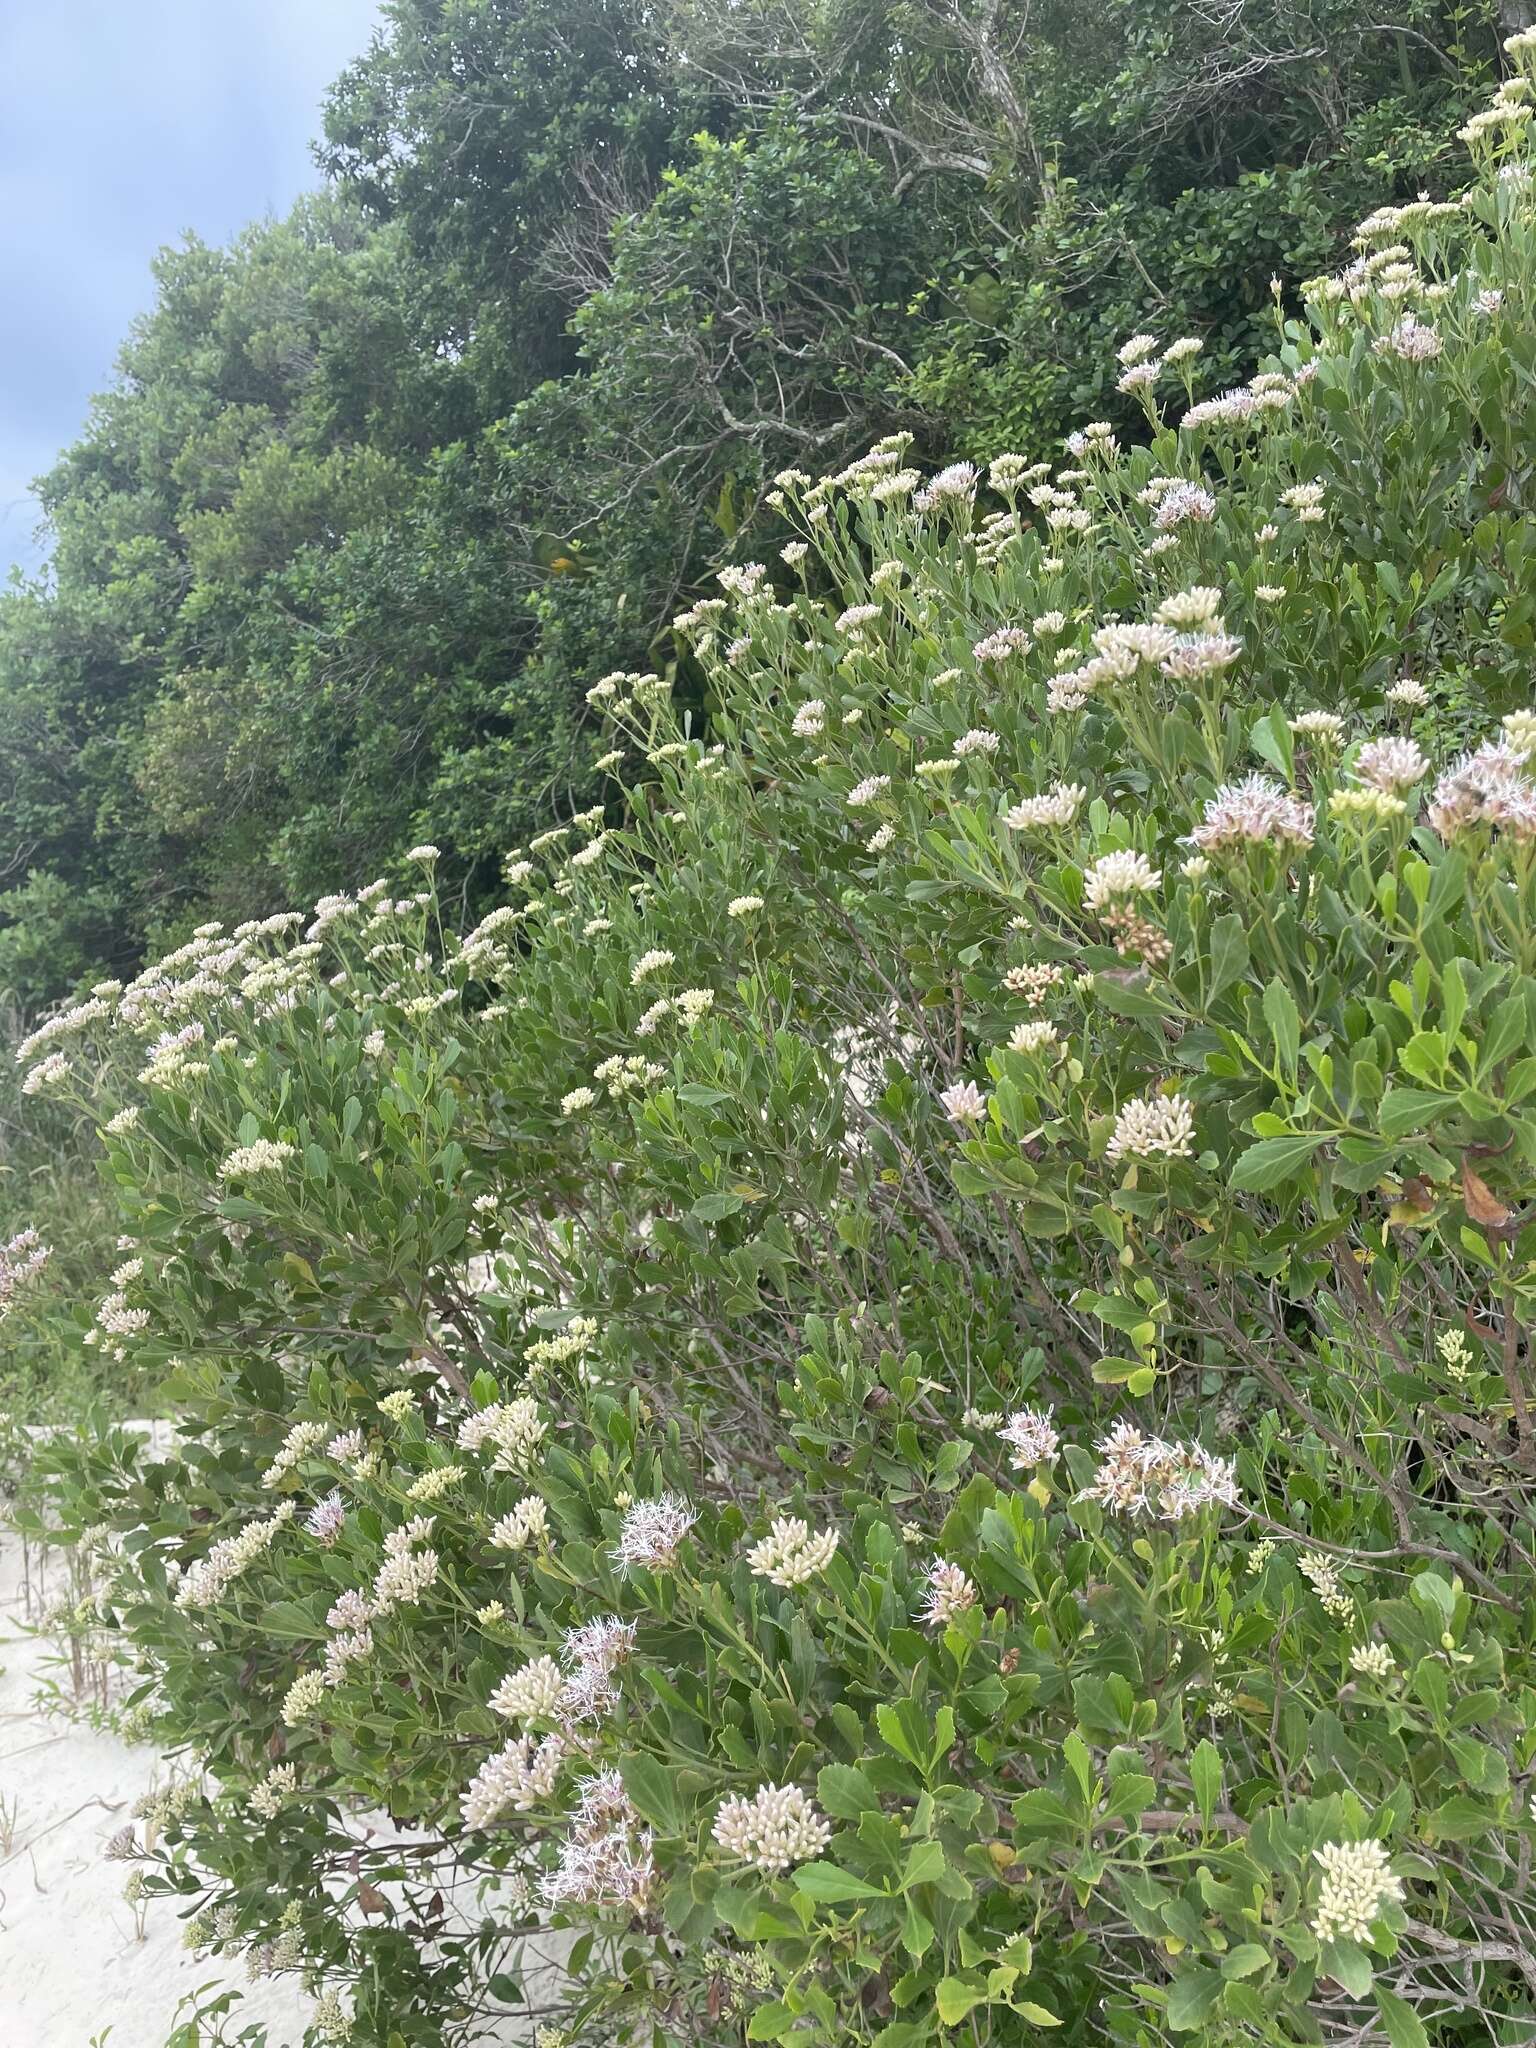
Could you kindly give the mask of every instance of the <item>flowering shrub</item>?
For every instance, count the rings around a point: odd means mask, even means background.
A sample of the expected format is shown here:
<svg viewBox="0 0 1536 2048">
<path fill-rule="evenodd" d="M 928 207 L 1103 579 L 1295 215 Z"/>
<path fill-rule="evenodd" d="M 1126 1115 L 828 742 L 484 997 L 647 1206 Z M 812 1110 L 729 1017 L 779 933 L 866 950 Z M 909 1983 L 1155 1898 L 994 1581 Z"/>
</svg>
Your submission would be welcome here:
<svg viewBox="0 0 1536 2048">
<path fill-rule="evenodd" d="M 714 693 L 711 743 L 684 729 L 658 676 L 622 673 L 593 686 L 628 806 L 579 816 L 508 856 L 509 905 L 455 937 L 429 845 L 412 851 L 414 876 L 192 944 L 36 1035 L 28 1071 L 97 1108 L 128 1239 L 78 1332 L 101 1355 L 162 1363 L 181 1438 L 156 1457 L 121 1432 L 43 1446 L 31 1475 L 30 1527 L 116 1532 L 113 1610 L 141 1677 L 135 1699 L 196 1788 L 137 1842 L 137 1890 L 175 1900 L 194 1944 L 311 1976 L 317 2041 L 467 2043 L 540 2018 L 567 2040 L 1026 2040 L 1516 2040 L 1533 2023 L 1531 1517 L 1535 1499 L 1536 712 L 1531 711 L 1536 206 L 1525 158 L 1526 71 L 1469 134 L 1480 175 L 1464 202 L 1381 213 L 1249 386 L 1195 402 L 1196 347 L 1136 336 L 1120 353 L 1150 420 L 1144 448 L 1086 427 L 1062 470 L 1010 458 L 918 479 L 894 440 L 834 479 L 780 479 L 802 531 L 779 578 L 749 564 L 679 622 Z M 569 1944 L 557 1973 L 524 1952 L 550 1926 Z"/>
</svg>

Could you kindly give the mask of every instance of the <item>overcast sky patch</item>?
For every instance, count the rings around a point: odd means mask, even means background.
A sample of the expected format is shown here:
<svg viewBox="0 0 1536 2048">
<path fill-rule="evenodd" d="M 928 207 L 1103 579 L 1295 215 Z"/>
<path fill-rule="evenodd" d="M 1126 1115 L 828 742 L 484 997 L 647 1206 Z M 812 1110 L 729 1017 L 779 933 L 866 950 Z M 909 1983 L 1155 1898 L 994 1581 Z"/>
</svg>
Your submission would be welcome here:
<svg viewBox="0 0 1536 2048">
<path fill-rule="evenodd" d="M 0 228 L 5 260 L 0 276 L 0 565 L 39 566 L 46 545 L 33 538 L 40 515 L 27 487 L 83 427 L 91 396 L 107 385 L 129 322 L 153 302 L 149 264 L 157 250 L 191 230 L 210 242 L 226 240 L 252 219 L 283 212 L 319 179 L 310 150 L 326 85 L 367 44 L 378 14 L 377 0 L 4 0 L 0 7 Z"/>
</svg>

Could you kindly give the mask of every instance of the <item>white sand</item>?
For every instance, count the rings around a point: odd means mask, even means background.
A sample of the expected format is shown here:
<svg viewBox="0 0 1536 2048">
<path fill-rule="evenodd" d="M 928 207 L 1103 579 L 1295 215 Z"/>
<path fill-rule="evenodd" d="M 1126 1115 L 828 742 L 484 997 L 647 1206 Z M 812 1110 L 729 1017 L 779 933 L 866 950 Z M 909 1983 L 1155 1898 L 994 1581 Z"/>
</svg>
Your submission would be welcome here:
<svg viewBox="0 0 1536 2048">
<path fill-rule="evenodd" d="M 251 2022 L 266 2024 L 268 2048 L 300 2048 L 314 2005 L 290 1973 L 249 1984 L 241 1958 L 191 1955 L 182 1945 L 184 1924 L 174 1899 L 147 1900 L 142 1938 L 122 1893 L 133 1863 L 104 1857 L 106 1843 L 133 1819 L 132 1807 L 145 1793 L 165 1786 L 168 1776 L 152 1747 L 132 1747 L 80 1717 L 46 1712 L 36 1696 L 55 1683 L 70 1689 L 57 1642 L 26 1630 L 67 1588 L 58 1553 L 31 1557 L 29 1585 L 22 1542 L 0 1519 L 0 2048 L 163 2048 L 174 2027 L 191 2015 L 177 2008 L 188 1995 L 238 1990 L 241 1999 L 224 2024 L 231 2041 Z M 529 1996 L 548 2013 L 560 2000 L 569 1933 L 530 1937 L 522 1951 Z M 537 2014 L 513 2013 L 486 2022 L 485 2044 L 526 2043 Z M 446 1925 L 463 1924 L 452 1907 Z"/>
<path fill-rule="evenodd" d="M 16 1814 L 10 1851 L 3 1849 L 4 1816 L 0 1814 L 0 2041 L 7 2048 L 84 2048 L 102 2038 L 108 2048 L 164 2048 L 182 1998 L 201 1988 L 239 1987 L 244 1995 L 229 2027 L 235 2036 L 244 2021 L 266 2022 L 270 2048 L 298 2048 L 313 2005 L 290 1976 L 245 1986 L 243 1963 L 185 1952 L 175 1901 L 148 1901 L 145 1938 L 136 1937 L 134 1914 L 121 1897 L 131 1864 L 104 1859 L 104 1844 L 130 1820 L 134 1802 L 165 1779 L 153 1749 L 133 1748 L 83 1722 L 39 1713 L 33 1697 L 56 1673 L 54 1644 L 19 1632 L 26 1615 L 20 1540 L 0 1525 L 0 1800 Z"/>
</svg>

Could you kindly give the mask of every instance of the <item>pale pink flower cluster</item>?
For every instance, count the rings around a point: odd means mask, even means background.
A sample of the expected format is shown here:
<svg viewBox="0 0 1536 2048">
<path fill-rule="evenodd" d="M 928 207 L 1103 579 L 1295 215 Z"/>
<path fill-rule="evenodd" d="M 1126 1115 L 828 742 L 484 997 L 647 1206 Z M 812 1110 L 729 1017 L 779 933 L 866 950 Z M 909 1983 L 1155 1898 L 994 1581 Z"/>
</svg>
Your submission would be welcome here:
<svg viewBox="0 0 1536 2048">
<path fill-rule="evenodd" d="M 1313 806 L 1297 799 L 1269 778 L 1256 772 L 1238 783 L 1223 784 L 1205 806 L 1204 819 L 1189 835 L 1192 843 L 1206 853 L 1262 843 L 1279 848 L 1311 846 L 1316 822 Z"/>
<path fill-rule="evenodd" d="M 957 1124 L 979 1123 L 986 1115 L 987 1097 L 972 1080 L 965 1080 L 942 1090 L 938 1098 L 947 1116 Z"/>
<path fill-rule="evenodd" d="M 919 512 L 929 512 L 947 505 L 968 504 L 973 501 L 978 481 L 978 472 L 972 463 L 962 461 L 951 464 L 937 472 L 912 500 Z"/>
<path fill-rule="evenodd" d="M 1158 531 L 1166 532 L 1186 523 L 1208 523 L 1214 519 L 1217 508 L 1215 496 L 1202 484 L 1183 479 L 1161 494 L 1153 522 Z"/>
<path fill-rule="evenodd" d="M 1027 654 L 1030 650 L 1030 638 L 1021 628 L 1006 627 L 997 630 L 975 643 L 972 649 L 973 658 L 980 663 L 1005 660 L 1011 656 Z"/>
<path fill-rule="evenodd" d="M 713 1830 L 714 1840 L 729 1857 L 751 1864 L 768 1874 L 778 1874 L 792 1865 L 818 1856 L 831 1839 L 831 1827 L 810 1799 L 796 1787 L 763 1784 L 750 1799 L 737 1796 L 728 1797 L 719 1808 Z"/>
<path fill-rule="evenodd" d="M 339 1537 L 345 1522 L 346 1510 L 340 1491 L 333 1490 L 315 1503 L 305 1518 L 305 1531 L 327 1548 L 332 1547 Z"/>
<path fill-rule="evenodd" d="M 1393 355 L 1403 360 L 1416 363 L 1433 359 L 1441 354 L 1443 345 L 1441 334 L 1431 325 L 1420 321 L 1412 312 L 1407 312 L 1388 333 L 1378 338 L 1374 346 L 1377 353 Z"/>
<path fill-rule="evenodd" d="M 651 1831 L 643 1828 L 617 1770 L 608 1769 L 580 1782 L 578 1805 L 555 1870 L 544 1880 L 544 1900 L 551 1906 L 622 1907 L 635 1914 L 647 1910 L 657 1880 Z"/>
<path fill-rule="evenodd" d="M 1029 1007 L 1038 1007 L 1043 1003 L 1048 992 L 1063 983 L 1063 969 L 1052 963 L 1022 963 L 1009 968 L 1003 978 L 1004 985 L 1010 992 L 1022 995 Z"/>
<path fill-rule="evenodd" d="M 574 1720 L 599 1720 L 616 1705 L 619 1696 L 614 1674 L 632 1656 L 636 1634 L 635 1625 L 608 1614 L 569 1631 L 561 1648 L 568 1667 L 562 1697 L 563 1710 Z"/>
<path fill-rule="evenodd" d="M 35 1228 L 26 1228 L 0 1247 L 0 1320 L 9 1312 L 16 1291 L 37 1274 L 51 1257 L 51 1248 L 42 1244 Z"/>
<path fill-rule="evenodd" d="M 1405 737 L 1391 736 L 1369 742 L 1361 747 L 1354 761 L 1354 773 L 1360 782 L 1390 794 L 1409 788 L 1421 781 L 1428 774 L 1429 763 L 1415 741 Z"/>
<path fill-rule="evenodd" d="M 1239 1496 L 1233 1464 L 1210 1453 L 1198 1444 L 1176 1444 L 1145 1435 L 1130 1424 L 1120 1424 L 1097 1444 L 1101 1465 L 1081 1497 L 1132 1517 L 1153 1516 L 1175 1523 L 1208 1504 L 1237 1505 Z"/>
<path fill-rule="evenodd" d="M 1444 839 L 1450 842 L 1477 825 L 1492 825 L 1522 841 L 1536 835 L 1536 785 L 1526 771 L 1526 758 L 1518 748 L 1503 740 L 1487 744 L 1465 757 L 1438 779 L 1427 810 L 1432 827 Z"/>
<path fill-rule="evenodd" d="M 925 1579 L 923 1600 L 916 1616 L 925 1627 L 942 1628 L 975 1605 L 979 1597 L 978 1589 L 961 1567 L 935 1557 L 928 1566 Z"/>
</svg>

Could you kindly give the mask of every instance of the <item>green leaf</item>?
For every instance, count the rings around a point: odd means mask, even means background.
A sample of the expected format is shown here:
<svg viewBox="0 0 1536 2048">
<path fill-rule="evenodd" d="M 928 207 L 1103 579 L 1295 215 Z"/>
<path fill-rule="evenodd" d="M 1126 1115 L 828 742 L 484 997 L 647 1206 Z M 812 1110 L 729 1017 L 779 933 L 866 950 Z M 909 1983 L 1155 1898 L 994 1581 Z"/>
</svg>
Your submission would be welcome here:
<svg viewBox="0 0 1536 2048">
<path fill-rule="evenodd" d="M 1260 1943 L 1242 1943 L 1230 1951 L 1223 1960 L 1221 1967 L 1221 1975 L 1228 1980 L 1241 1979 L 1255 1974 L 1266 1967 L 1270 1960 L 1269 1952 Z"/>
<path fill-rule="evenodd" d="M 653 1758 L 641 1755 L 629 1757 L 622 1762 L 621 1769 L 626 1791 L 641 1816 L 667 1835 L 675 1835 L 682 1829 L 683 1809 L 677 1786 L 678 1772 Z"/>
<path fill-rule="evenodd" d="M 935 1989 L 935 2007 L 941 2023 L 947 2026 L 956 2026 L 979 2004 L 987 2002 L 988 1994 L 984 1986 L 960 1977 L 950 1976 L 941 1980 Z"/>
<path fill-rule="evenodd" d="M 1135 1819 L 1152 1805 L 1156 1797 L 1156 1783 L 1151 1776 L 1143 1773 L 1127 1772 L 1113 1780 L 1108 1789 L 1104 1809 L 1107 1818 Z"/>
<path fill-rule="evenodd" d="M 1376 1120 L 1382 1135 L 1387 1138 L 1399 1138 L 1428 1124 L 1435 1116 L 1454 1103 L 1456 1097 L 1443 1091 L 1417 1089 L 1394 1086 L 1387 1091 L 1380 1102 Z"/>
<path fill-rule="evenodd" d="M 1263 996 L 1262 1007 L 1282 1068 L 1288 1076 L 1295 1076 L 1300 1040 L 1300 1021 L 1296 1003 L 1289 990 L 1278 978 L 1271 981 Z"/>
<path fill-rule="evenodd" d="M 1233 1165 L 1230 1177 L 1232 1187 L 1251 1192 L 1263 1192 L 1279 1185 L 1303 1166 L 1327 1139 L 1327 1133 L 1294 1133 L 1288 1135 L 1261 1139 L 1241 1154 Z"/>
<path fill-rule="evenodd" d="M 881 1898 L 889 1896 L 883 1889 L 830 1863 L 818 1862 L 798 1866 L 793 1873 L 794 1886 L 805 1896 L 822 1903 L 835 1903 L 858 1899 Z"/>
<path fill-rule="evenodd" d="M 717 1222 L 734 1214 L 743 1207 L 743 1197 L 734 1191 L 723 1190 L 704 1194 L 697 1198 L 692 1205 L 690 1213 L 693 1217 L 706 1222 Z"/>
<path fill-rule="evenodd" d="M 921 1769 L 925 1762 L 925 1757 L 915 1743 L 905 1723 L 905 1718 L 899 1709 L 888 1704 L 882 1704 L 876 1708 L 876 1724 L 882 1738 L 897 1754 Z"/>
<path fill-rule="evenodd" d="M 781 2002 L 772 2002 L 758 2007 L 753 2013 L 747 2029 L 747 2040 L 752 2041 L 776 2040 L 788 2031 L 794 2023 L 795 2015 Z"/>
<path fill-rule="evenodd" d="M 1202 1739 L 1190 1758 L 1191 1777 L 1199 1807 L 1203 1828 L 1209 1829 L 1220 1795 L 1223 1768 L 1219 1753 L 1210 1739 Z"/>
<path fill-rule="evenodd" d="M 857 1821 L 866 1810 L 879 1810 L 880 1800 L 872 1782 L 862 1770 L 848 1765 L 832 1764 L 824 1767 L 818 1775 L 817 1782 L 819 1804 L 832 1818 Z"/>
<path fill-rule="evenodd" d="M 1195 1969 L 1180 1975 L 1170 1988 L 1167 2006 L 1168 2025 L 1176 2031 L 1192 2031 L 1208 2017 L 1221 1997 L 1224 1982 L 1216 1972 L 1204 1969 Z"/>
<path fill-rule="evenodd" d="M 1249 963 L 1249 948 L 1245 924 L 1237 913 L 1229 913 L 1216 920 L 1211 930 L 1209 997 L 1213 998 L 1243 975 Z"/>
<path fill-rule="evenodd" d="M 1417 2013 L 1407 2001 L 1378 1983 L 1372 1986 L 1375 2001 L 1392 2048 L 1428 2048 L 1427 2032 Z"/>
</svg>

